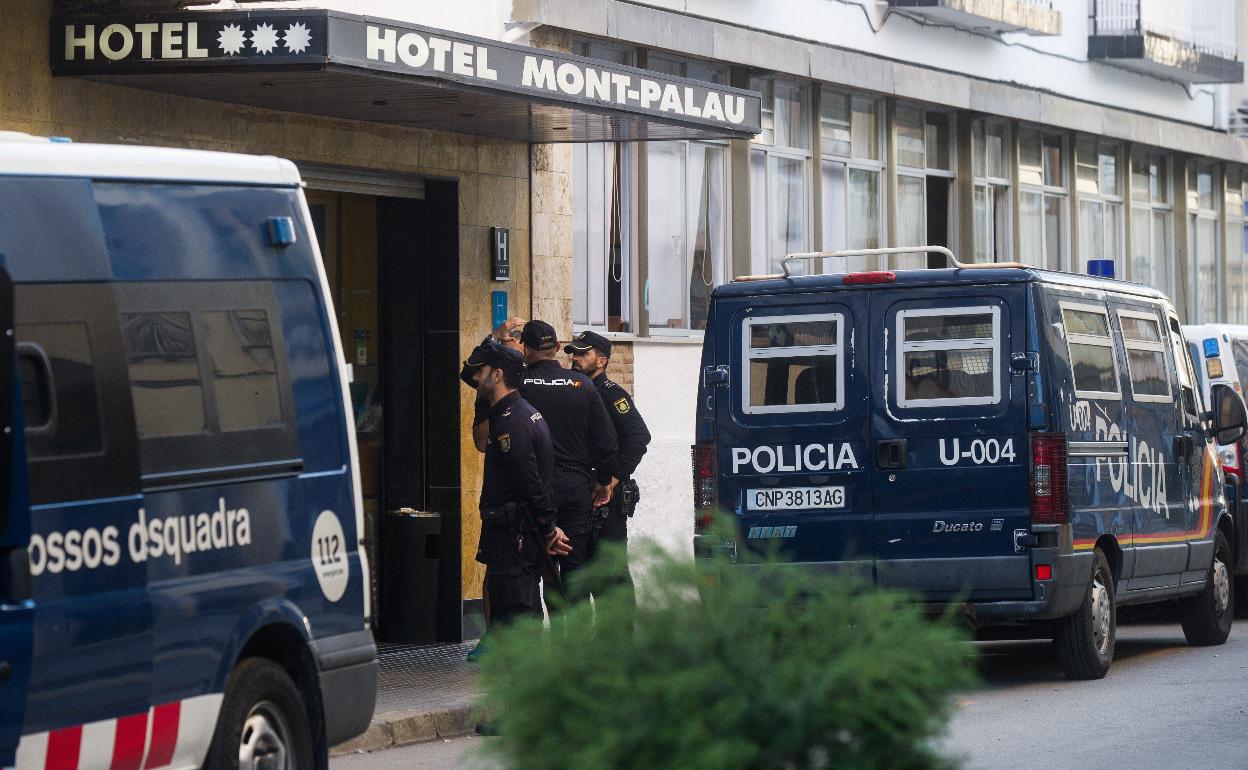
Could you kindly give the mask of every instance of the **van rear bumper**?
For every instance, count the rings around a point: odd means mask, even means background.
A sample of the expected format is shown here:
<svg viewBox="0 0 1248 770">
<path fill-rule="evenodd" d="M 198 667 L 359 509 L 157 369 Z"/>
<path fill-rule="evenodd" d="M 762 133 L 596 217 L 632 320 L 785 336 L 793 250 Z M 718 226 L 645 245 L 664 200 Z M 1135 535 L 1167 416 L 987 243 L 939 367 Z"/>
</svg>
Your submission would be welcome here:
<svg viewBox="0 0 1248 770">
<path fill-rule="evenodd" d="M 1034 592 L 1032 600 L 1014 601 L 983 601 L 969 602 L 967 606 L 975 620 L 990 626 L 994 622 L 1004 622 L 1034 620 L 1049 620 L 1067 616 L 1075 612 L 1084 600 L 1088 588 L 1093 562 L 1093 553 L 1089 551 L 1060 554 L 1056 548 L 1050 549 L 1036 548 L 1031 550 L 1032 565 L 1048 564 L 1052 566 L 1054 579 L 1046 581 L 1033 581 Z"/>
<path fill-rule="evenodd" d="M 371 630 L 365 629 L 357 632 L 329 637 L 313 641 L 310 646 L 318 667 L 327 745 L 332 746 L 359 735 L 367 729 L 371 721 L 376 703 L 377 685 L 377 651 Z"/>
</svg>

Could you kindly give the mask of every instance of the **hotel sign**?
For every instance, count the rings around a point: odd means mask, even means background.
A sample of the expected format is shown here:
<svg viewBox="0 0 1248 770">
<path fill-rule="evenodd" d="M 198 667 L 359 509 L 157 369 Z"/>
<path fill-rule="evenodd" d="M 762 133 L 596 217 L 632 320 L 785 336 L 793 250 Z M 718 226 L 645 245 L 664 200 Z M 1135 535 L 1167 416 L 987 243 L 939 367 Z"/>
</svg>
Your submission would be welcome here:
<svg viewBox="0 0 1248 770">
<path fill-rule="evenodd" d="M 225 70 L 362 69 L 440 81 L 479 91 L 501 91 L 542 101 L 592 108 L 599 112 L 620 111 L 702 128 L 717 127 L 732 135 L 752 135 L 761 129 L 761 96 L 754 92 L 622 66 L 612 63 L 368 17 L 317 10 L 284 12 L 209 11 L 151 15 L 62 17 L 52 20 L 52 70 L 56 75 L 87 75 Z"/>
</svg>

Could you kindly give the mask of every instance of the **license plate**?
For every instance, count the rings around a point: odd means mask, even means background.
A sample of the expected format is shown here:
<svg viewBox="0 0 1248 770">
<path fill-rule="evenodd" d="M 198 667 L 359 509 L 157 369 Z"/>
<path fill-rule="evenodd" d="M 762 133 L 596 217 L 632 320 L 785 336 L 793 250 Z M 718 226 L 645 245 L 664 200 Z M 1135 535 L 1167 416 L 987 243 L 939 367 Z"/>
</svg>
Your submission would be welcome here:
<svg viewBox="0 0 1248 770">
<path fill-rule="evenodd" d="M 774 488 L 746 490 L 747 510 L 839 509 L 844 508 L 846 504 L 845 488 L 841 485 L 820 487 Z"/>
</svg>

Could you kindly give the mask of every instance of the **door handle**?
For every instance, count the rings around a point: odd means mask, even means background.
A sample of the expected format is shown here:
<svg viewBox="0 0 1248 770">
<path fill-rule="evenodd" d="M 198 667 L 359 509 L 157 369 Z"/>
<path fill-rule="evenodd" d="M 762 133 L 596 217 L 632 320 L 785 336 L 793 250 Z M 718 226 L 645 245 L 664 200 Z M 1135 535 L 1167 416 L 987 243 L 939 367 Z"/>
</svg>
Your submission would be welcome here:
<svg viewBox="0 0 1248 770">
<path fill-rule="evenodd" d="M 879 440 L 877 444 L 876 463 L 878 469 L 901 469 L 906 467 L 907 457 L 907 443 L 905 439 L 892 439 L 890 440 Z"/>
</svg>

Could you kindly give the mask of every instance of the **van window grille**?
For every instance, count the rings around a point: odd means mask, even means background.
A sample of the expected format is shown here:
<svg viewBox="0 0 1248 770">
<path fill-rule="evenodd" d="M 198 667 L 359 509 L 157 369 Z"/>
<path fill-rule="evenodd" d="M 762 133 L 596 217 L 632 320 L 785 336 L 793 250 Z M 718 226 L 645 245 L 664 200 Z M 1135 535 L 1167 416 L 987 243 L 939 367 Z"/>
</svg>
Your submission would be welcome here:
<svg viewBox="0 0 1248 770">
<path fill-rule="evenodd" d="M 1113 340 L 1110 331 L 1108 312 L 1103 306 L 1061 302 L 1061 309 L 1076 397 L 1083 398 L 1117 400 L 1121 398 Z"/>
<path fill-rule="evenodd" d="M 998 403 L 1001 397 L 1000 372 L 1000 311 L 996 306 L 900 310 L 897 315 L 899 344 L 897 366 L 897 400 L 900 406 L 914 408 Z"/>
<path fill-rule="evenodd" d="M 1125 346 L 1133 399 L 1138 402 L 1168 403 L 1172 402 L 1168 371 L 1166 367 L 1165 346 L 1162 340 L 1160 323 L 1153 314 L 1129 311 L 1118 311 Z"/>
<path fill-rule="evenodd" d="M 742 409 L 746 413 L 833 411 L 842 408 L 844 399 L 843 314 L 829 314 L 750 318 L 743 323 L 743 366 Z"/>
</svg>

